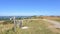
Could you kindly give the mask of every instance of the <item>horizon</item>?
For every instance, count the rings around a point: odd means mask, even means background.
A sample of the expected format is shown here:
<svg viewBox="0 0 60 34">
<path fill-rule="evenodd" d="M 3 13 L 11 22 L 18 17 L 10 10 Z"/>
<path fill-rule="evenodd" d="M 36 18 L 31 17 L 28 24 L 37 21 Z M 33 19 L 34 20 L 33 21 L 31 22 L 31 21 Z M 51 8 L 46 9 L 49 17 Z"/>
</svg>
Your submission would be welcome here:
<svg viewBox="0 0 60 34">
<path fill-rule="evenodd" d="M 52 16 L 50 15 L 56 16 L 60 16 L 60 0 L 0 0 L 0 16 L 35 16 L 33 15 L 41 16 L 39 15 L 48 16 Z"/>
</svg>

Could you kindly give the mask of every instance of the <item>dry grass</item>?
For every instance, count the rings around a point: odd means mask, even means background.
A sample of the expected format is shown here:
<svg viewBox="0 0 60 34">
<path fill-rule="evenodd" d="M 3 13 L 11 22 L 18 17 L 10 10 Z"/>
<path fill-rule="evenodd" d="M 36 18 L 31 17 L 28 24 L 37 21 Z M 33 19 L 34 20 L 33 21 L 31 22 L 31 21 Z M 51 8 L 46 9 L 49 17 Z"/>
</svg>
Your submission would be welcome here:
<svg viewBox="0 0 60 34">
<path fill-rule="evenodd" d="M 24 20 L 23 22 L 23 26 L 27 26 L 31 28 L 27 29 L 23 30 L 24 29 L 18 28 L 17 27 L 16 31 L 15 33 L 12 29 L 6 30 L 8 31 L 3 32 L 3 34 L 58 34 L 60 33 L 56 32 L 56 29 L 52 28 L 48 28 L 52 25 L 51 24 L 45 21 L 41 20 Z M 14 24 L 9 24 L 11 25 L 8 24 L 6 25 L 5 24 L 5 28 L 6 26 L 9 28 L 12 28 L 10 27 Z M 8 27 L 7 25 L 9 25 Z"/>
<path fill-rule="evenodd" d="M 4 31 L 12 28 L 13 26 L 13 24 L 5 24 L 7 25 L 0 24 L 0 31 Z"/>
<path fill-rule="evenodd" d="M 54 16 L 56 17 L 47 16 L 42 17 L 45 19 L 47 19 L 54 20 L 60 22 L 60 17 Z"/>
</svg>

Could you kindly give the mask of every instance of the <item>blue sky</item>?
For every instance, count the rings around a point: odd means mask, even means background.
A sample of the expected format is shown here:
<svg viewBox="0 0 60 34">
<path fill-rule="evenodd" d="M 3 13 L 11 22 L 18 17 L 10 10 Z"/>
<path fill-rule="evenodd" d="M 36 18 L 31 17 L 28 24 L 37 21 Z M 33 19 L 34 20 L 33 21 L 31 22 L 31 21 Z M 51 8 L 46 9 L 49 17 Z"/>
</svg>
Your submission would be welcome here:
<svg viewBox="0 0 60 34">
<path fill-rule="evenodd" d="M 0 0 L 0 16 L 26 16 L 39 15 L 59 15 L 60 17 L 60 0 Z"/>
</svg>

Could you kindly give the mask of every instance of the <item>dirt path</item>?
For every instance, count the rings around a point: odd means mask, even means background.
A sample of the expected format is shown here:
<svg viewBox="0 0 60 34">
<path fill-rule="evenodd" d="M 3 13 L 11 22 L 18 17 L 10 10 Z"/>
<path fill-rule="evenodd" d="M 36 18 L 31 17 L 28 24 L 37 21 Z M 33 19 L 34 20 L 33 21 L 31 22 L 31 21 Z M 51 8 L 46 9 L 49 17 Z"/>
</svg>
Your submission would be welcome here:
<svg viewBox="0 0 60 34">
<path fill-rule="evenodd" d="M 59 22 L 46 19 L 42 19 L 45 21 L 49 23 L 51 25 L 47 27 L 52 31 L 56 33 L 59 33 L 60 34 L 60 29 L 59 31 L 60 27 L 60 23 Z"/>
<path fill-rule="evenodd" d="M 49 20 L 45 19 L 43 19 L 43 20 L 48 22 L 52 24 L 55 28 L 60 28 L 60 23 L 56 21 Z"/>
</svg>

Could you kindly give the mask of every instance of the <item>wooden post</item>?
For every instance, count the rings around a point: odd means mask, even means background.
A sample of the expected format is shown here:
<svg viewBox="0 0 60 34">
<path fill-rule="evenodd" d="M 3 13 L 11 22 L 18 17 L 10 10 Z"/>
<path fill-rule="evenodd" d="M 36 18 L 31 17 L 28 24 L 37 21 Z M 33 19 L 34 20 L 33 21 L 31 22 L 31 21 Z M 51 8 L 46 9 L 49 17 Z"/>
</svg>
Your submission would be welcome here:
<svg viewBox="0 0 60 34">
<path fill-rule="evenodd" d="M 17 27 L 21 28 L 22 26 L 22 20 L 17 20 Z"/>
<path fill-rule="evenodd" d="M 22 25 L 22 20 L 20 20 L 19 22 L 19 26 L 21 29 Z"/>
<path fill-rule="evenodd" d="M 14 30 L 16 33 L 16 26 L 15 17 L 13 18 L 14 24 Z"/>
</svg>

